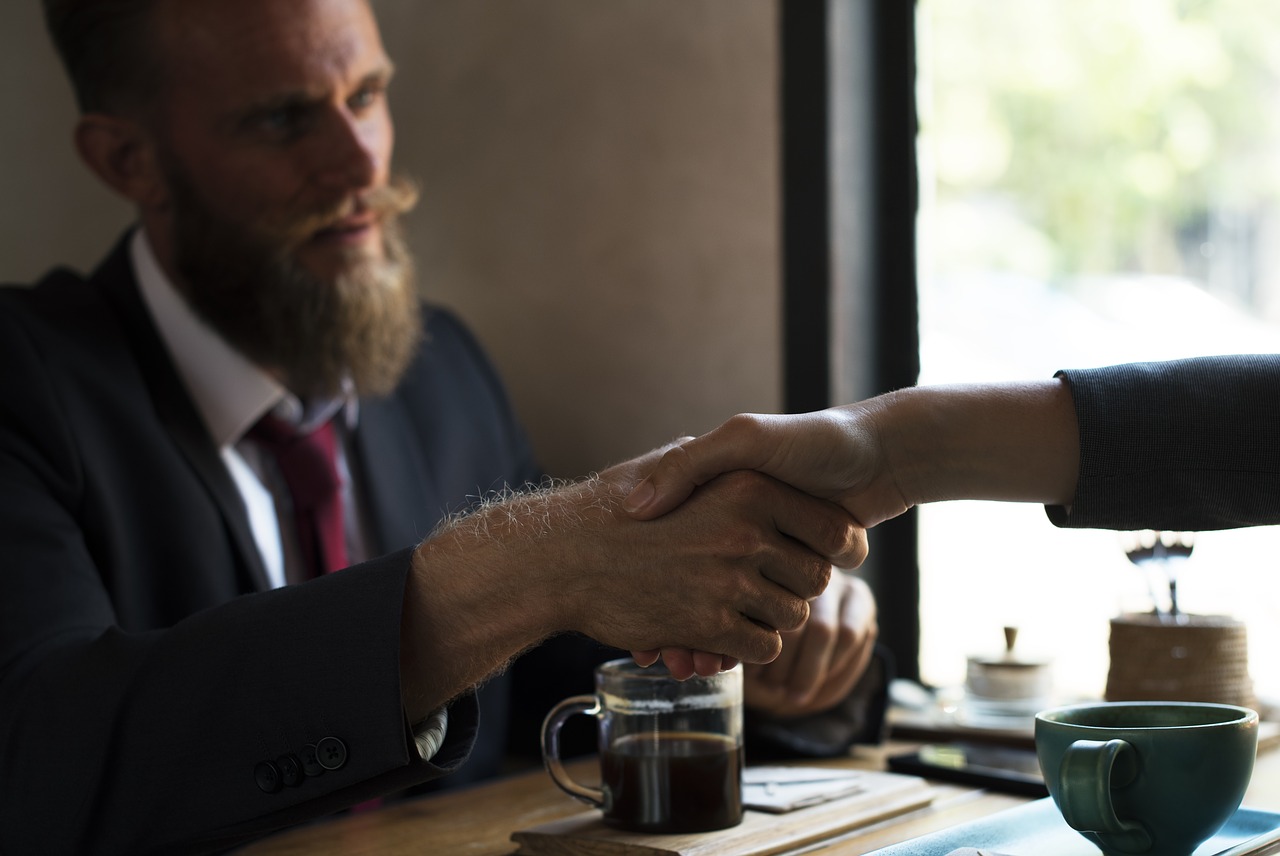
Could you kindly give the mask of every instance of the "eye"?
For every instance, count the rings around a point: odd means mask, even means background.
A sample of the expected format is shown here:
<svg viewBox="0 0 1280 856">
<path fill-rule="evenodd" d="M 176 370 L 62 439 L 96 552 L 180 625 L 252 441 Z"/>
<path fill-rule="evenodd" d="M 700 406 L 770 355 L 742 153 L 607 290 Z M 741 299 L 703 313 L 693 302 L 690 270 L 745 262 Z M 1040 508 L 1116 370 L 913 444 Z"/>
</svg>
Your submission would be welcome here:
<svg viewBox="0 0 1280 856">
<path fill-rule="evenodd" d="M 362 112 L 371 108 L 381 99 L 385 92 L 384 87 L 377 85 L 368 85 L 363 87 L 348 99 L 348 106 L 354 112 Z"/>
<path fill-rule="evenodd" d="M 286 141 L 297 138 L 304 132 L 311 112 L 306 105 L 294 103 L 284 103 L 257 111 L 247 118 L 246 127 L 253 133 L 272 139 Z"/>
</svg>

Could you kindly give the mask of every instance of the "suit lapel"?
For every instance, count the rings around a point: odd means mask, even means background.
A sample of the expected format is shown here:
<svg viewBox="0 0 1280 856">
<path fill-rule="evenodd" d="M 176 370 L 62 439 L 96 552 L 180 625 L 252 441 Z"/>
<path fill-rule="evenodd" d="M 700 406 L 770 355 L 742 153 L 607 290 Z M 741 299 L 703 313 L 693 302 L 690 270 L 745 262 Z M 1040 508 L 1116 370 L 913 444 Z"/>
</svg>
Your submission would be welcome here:
<svg viewBox="0 0 1280 856">
<path fill-rule="evenodd" d="M 370 545 L 376 553 L 387 552 L 414 545 L 426 537 L 436 522 L 431 516 L 434 478 L 421 453 L 421 442 L 401 402 L 395 397 L 385 399 L 361 400 L 359 424 L 354 443 L 363 476 L 363 488 L 369 511 L 368 517 L 377 543 Z"/>
<path fill-rule="evenodd" d="M 252 534 L 243 501 L 179 376 L 140 296 L 128 256 L 128 235 L 91 277 L 93 284 L 102 290 L 117 310 L 136 354 L 140 371 L 145 379 L 158 417 L 184 455 L 218 507 L 240 560 L 237 571 L 252 590 L 270 589 L 264 565 Z"/>
</svg>

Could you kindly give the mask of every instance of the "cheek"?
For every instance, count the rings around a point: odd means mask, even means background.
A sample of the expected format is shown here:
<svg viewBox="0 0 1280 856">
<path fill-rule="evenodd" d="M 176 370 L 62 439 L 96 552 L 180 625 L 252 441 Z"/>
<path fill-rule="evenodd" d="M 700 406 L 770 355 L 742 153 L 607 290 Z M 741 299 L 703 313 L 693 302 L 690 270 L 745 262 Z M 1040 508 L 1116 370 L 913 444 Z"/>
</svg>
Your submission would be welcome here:
<svg viewBox="0 0 1280 856">
<path fill-rule="evenodd" d="M 388 110 L 384 109 L 379 120 L 372 122 L 367 141 L 368 150 L 375 156 L 378 169 L 380 183 L 384 183 L 389 173 L 395 147 L 395 129 Z"/>
<path fill-rule="evenodd" d="M 283 159 L 279 162 L 270 164 L 251 163 L 224 170 L 217 176 L 218 180 L 209 189 L 208 200 L 226 217 L 237 219 L 245 225 L 256 223 L 271 223 L 296 215 L 306 204 L 308 197 L 308 182 L 304 173 L 298 170 L 295 164 Z"/>
</svg>

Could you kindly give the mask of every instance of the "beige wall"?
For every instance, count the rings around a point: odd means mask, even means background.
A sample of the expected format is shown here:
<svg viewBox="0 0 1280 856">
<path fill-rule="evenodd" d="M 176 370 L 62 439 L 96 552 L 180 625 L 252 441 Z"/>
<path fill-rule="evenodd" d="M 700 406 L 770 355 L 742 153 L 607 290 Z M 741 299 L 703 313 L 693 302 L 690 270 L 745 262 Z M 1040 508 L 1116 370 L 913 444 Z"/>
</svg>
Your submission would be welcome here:
<svg viewBox="0 0 1280 856">
<path fill-rule="evenodd" d="M 494 356 L 547 466 L 559 475 L 579 474 L 683 432 L 703 431 L 737 410 L 774 410 L 780 406 L 775 0 L 377 0 L 386 42 L 400 70 L 393 94 L 400 166 L 422 182 L 424 200 L 408 225 L 429 294 L 461 312 Z M 128 211 L 95 185 L 71 156 L 68 131 L 73 118 L 68 88 L 53 63 L 32 0 L 0 5 L 0 90 L 10 108 L 0 136 L 0 280 L 28 280 L 56 261 L 89 267 L 128 221 Z"/>
</svg>

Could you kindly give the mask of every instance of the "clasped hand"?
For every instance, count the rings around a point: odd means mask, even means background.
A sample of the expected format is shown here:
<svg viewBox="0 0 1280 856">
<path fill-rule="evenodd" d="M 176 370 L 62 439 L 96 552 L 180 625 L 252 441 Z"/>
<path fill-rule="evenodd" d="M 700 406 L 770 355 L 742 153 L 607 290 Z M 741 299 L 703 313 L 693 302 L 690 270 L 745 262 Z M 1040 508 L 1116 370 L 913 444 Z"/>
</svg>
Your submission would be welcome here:
<svg viewBox="0 0 1280 856">
<path fill-rule="evenodd" d="M 878 632 L 875 598 L 864 581 L 845 573 L 835 573 L 826 589 L 810 602 L 809 616 L 801 627 L 780 632 L 781 654 L 770 663 L 746 664 L 744 677 L 747 705 L 784 718 L 828 710 L 847 696 L 870 662 Z M 773 426 L 750 417 L 733 420 L 707 437 L 695 441 L 687 437 L 665 454 L 658 469 L 658 500 L 637 517 L 652 517 L 667 513 L 699 486 L 723 471 L 751 465 L 751 450 L 765 447 L 761 435 Z M 632 651 L 637 664 L 650 665 L 660 658 L 676 678 L 713 674 L 736 665 L 737 659 L 705 651 L 667 647 L 660 650 Z M 854 568 L 866 557 L 865 531 L 859 524 L 846 544 L 825 553 L 825 560 Z M 711 450 L 730 448 L 738 454 L 732 462 L 701 453 L 711 439 Z M 825 485 L 801 484 L 805 488 L 830 499 L 844 499 Z M 833 420 L 822 426 L 832 434 L 842 434 L 847 427 Z M 782 466 L 783 476 L 792 476 L 798 465 Z"/>
</svg>

